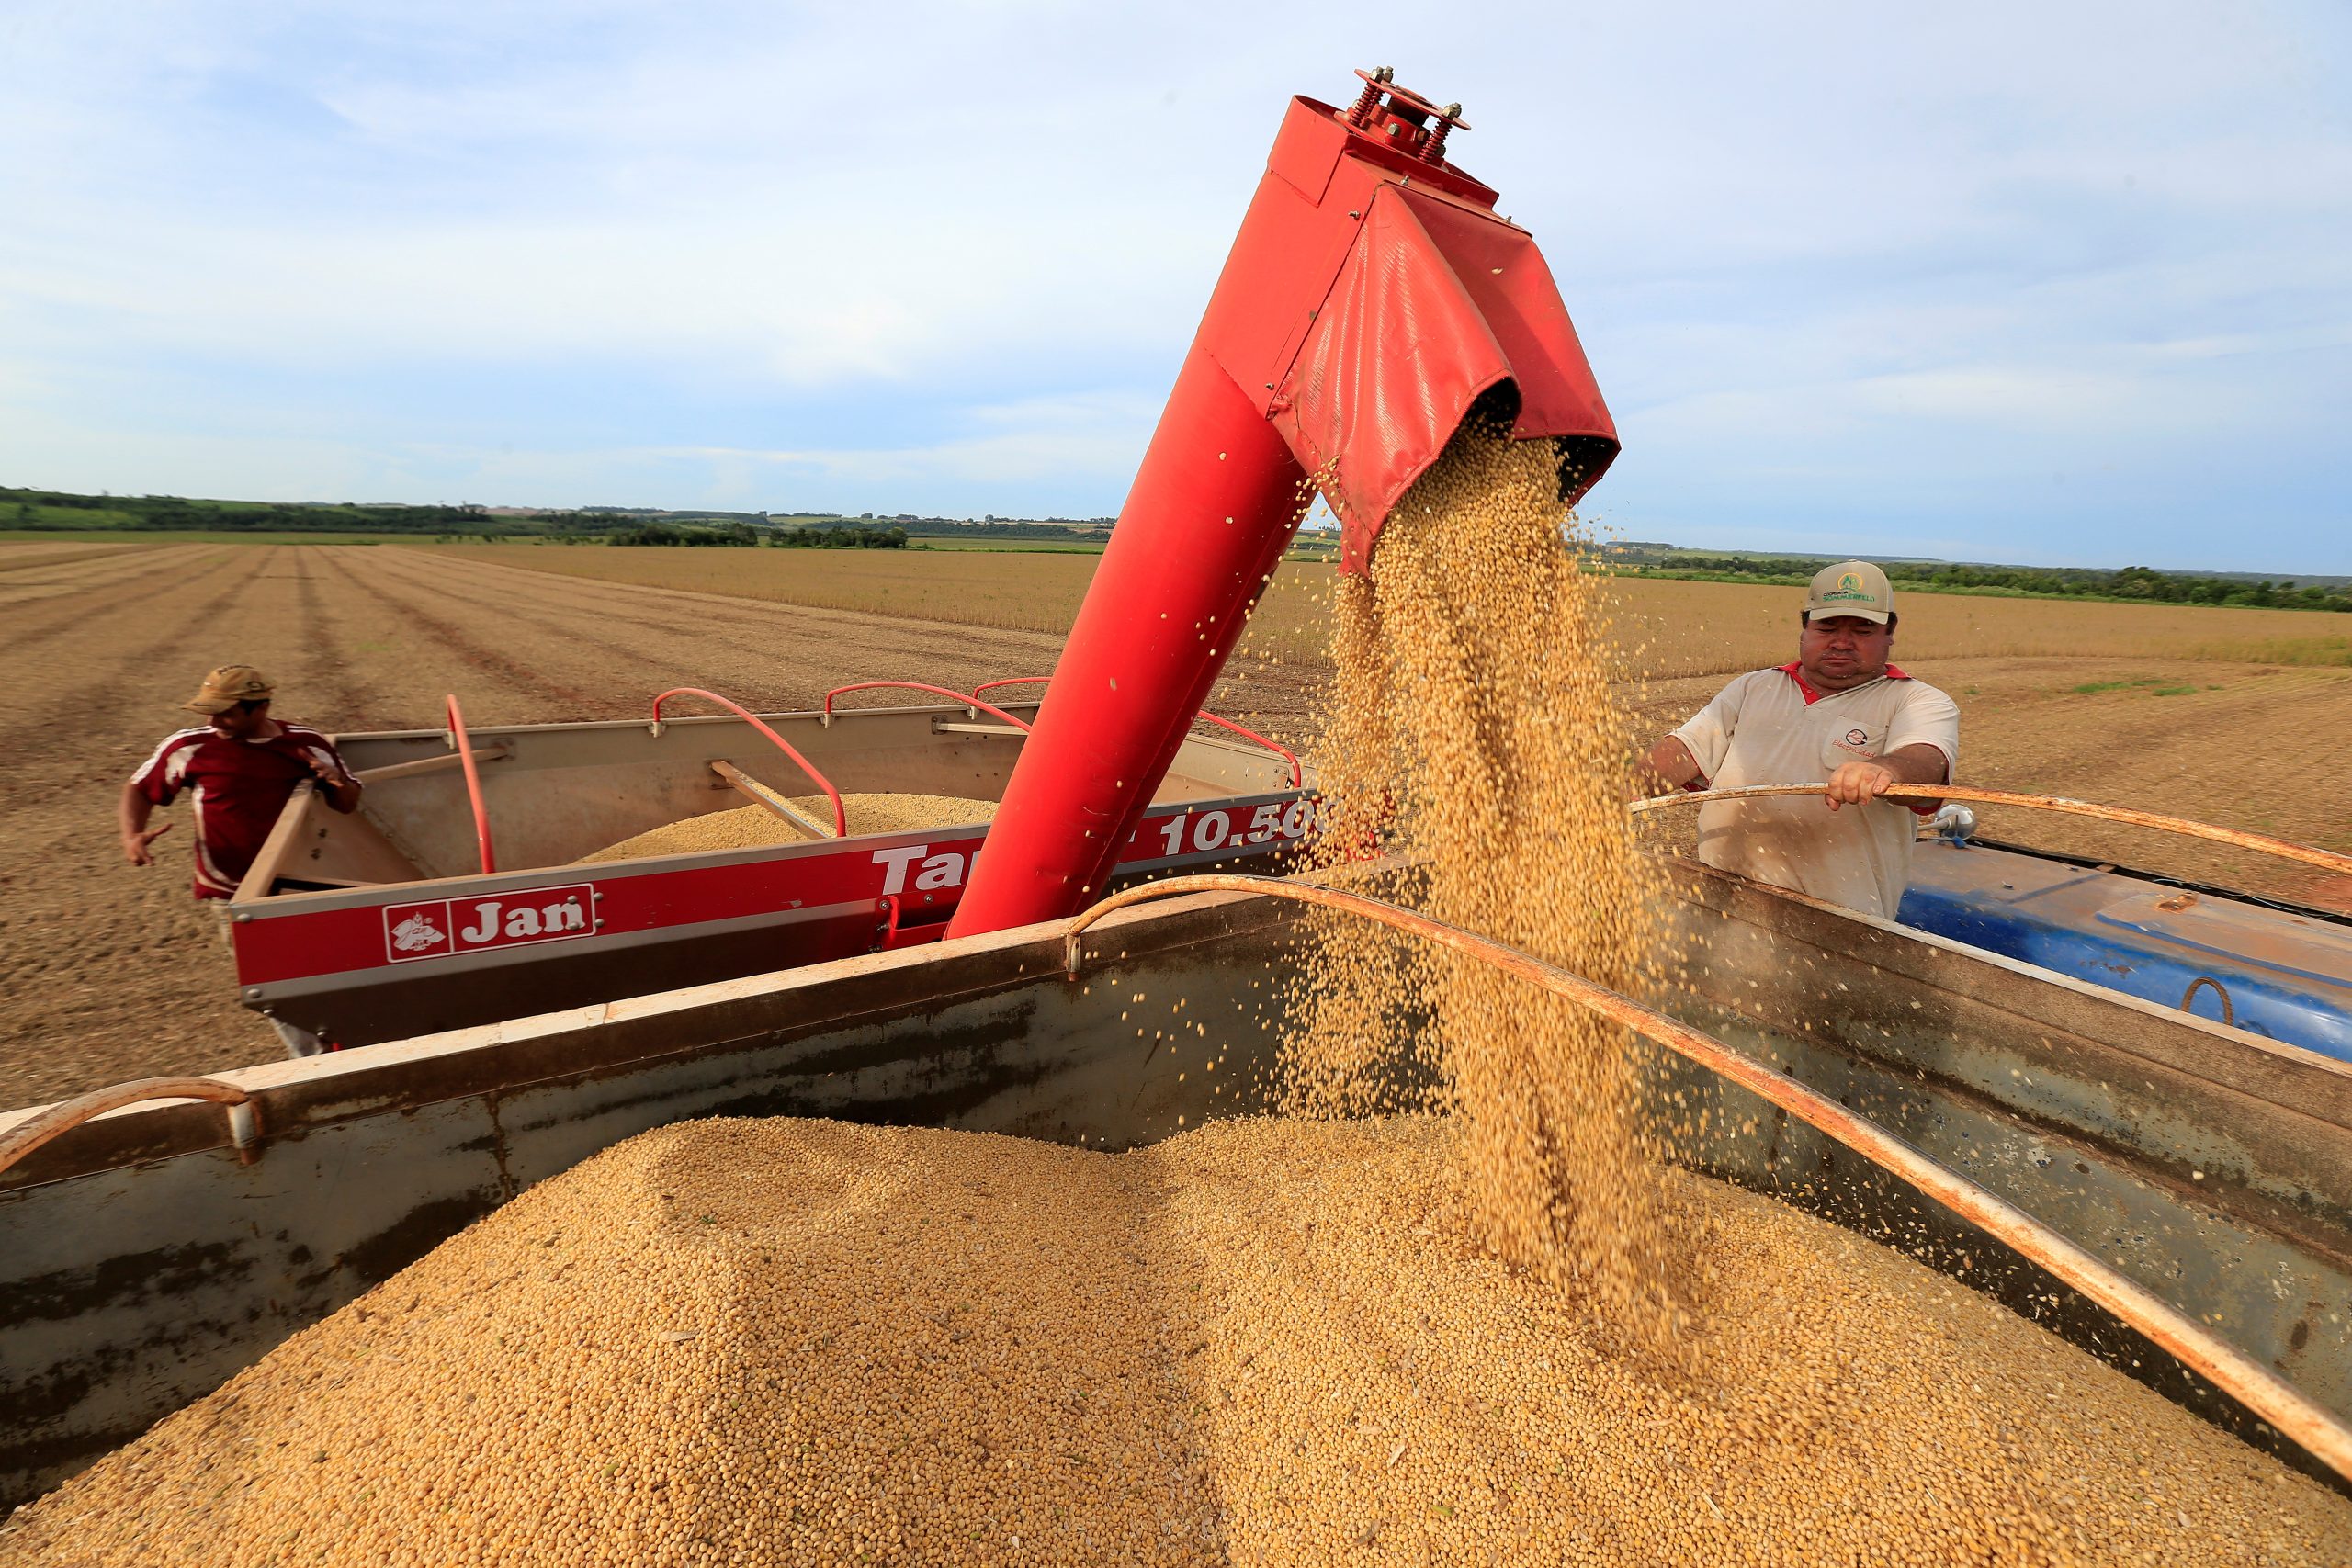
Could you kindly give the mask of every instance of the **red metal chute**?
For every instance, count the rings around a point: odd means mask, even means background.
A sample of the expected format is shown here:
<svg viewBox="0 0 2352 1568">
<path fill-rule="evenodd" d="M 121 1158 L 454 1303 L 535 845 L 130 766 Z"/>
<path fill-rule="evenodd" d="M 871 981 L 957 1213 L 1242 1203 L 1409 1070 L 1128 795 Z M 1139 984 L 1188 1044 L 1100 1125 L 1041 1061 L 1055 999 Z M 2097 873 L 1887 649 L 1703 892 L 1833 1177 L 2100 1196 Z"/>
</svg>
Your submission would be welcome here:
<svg viewBox="0 0 2352 1568">
<path fill-rule="evenodd" d="M 1363 572 L 1395 502 L 1438 456 L 1480 398 L 1500 391 L 1516 437 L 1554 440 L 1562 456 L 1562 496 L 1573 502 L 1596 481 L 1617 450 L 1613 428 L 1544 261 L 1527 232 L 1451 200 L 1394 185 L 1374 191 L 1350 256 L 1271 404 L 1272 423 L 1307 470 L 1323 476 L 1320 488 L 1342 523 L 1344 570 Z"/>
<path fill-rule="evenodd" d="M 1351 110 L 1295 97 L 1075 625 L 949 934 L 970 934 L 1067 915 L 1096 895 L 1200 708 L 1317 487 L 1340 516 L 1345 570 L 1365 570 L 1391 509 L 1476 406 L 1508 421 L 1516 438 L 1552 442 L 1570 500 L 1596 480 L 1618 450 L 1615 431 L 1550 274 L 1529 235 L 1492 211 L 1497 195 L 1442 157 L 1461 113 L 1396 85 L 1385 72 L 1371 74 Z"/>
</svg>

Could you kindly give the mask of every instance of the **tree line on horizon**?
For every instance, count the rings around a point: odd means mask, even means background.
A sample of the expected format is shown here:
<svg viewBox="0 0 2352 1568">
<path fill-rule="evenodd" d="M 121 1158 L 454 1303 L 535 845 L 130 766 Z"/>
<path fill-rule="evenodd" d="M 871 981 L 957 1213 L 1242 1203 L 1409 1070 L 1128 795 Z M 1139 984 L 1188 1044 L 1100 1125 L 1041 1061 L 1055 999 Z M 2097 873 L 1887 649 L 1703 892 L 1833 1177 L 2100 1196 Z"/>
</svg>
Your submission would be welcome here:
<svg viewBox="0 0 2352 1568">
<path fill-rule="evenodd" d="M 2134 602 L 2352 612 L 2352 585 L 2259 581 L 2164 571 L 2140 565 L 2119 569 L 2045 568 L 1923 562 L 1893 562 L 1884 564 L 1891 584 L 1924 592 L 1999 593 Z M 1633 566 L 1634 574 L 1803 584 L 1826 563 L 1814 558 L 1667 554 Z"/>
<path fill-rule="evenodd" d="M 673 546 L 734 547 L 766 546 L 786 547 L 876 548 L 905 549 L 910 537 L 903 527 L 863 525 L 828 526 L 757 529 L 746 523 L 731 522 L 701 526 L 652 521 L 609 534 L 607 543 L 620 547 Z"/>
<path fill-rule="evenodd" d="M 907 548 L 909 526 L 1005 538 L 1107 540 L 1107 520 L 987 521 L 813 513 L 725 513 L 608 507 L 493 513 L 480 504 L 434 505 L 243 502 L 160 496 L 99 495 L 0 486 L 0 527 L 48 533 L 140 529 L 242 532 L 370 532 L 430 536 L 439 541 L 548 538 L 560 542 L 720 546 L 768 543 L 820 547 Z"/>
<path fill-rule="evenodd" d="M 166 496 L 90 495 L 0 485 L 0 527 L 62 532 L 126 529 L 414 534 L 443 540 L 540 538 L 584 545 L 910 548 L 910 530 L 892 519 L 837 516 L 824 523 L 752 525 L 741 514 L 688 514 L 692 520 L 614 509 L 541 513 L 529 516 L 492 515 L 480 504 L 428 505 L 211 501 Z M 1884 563 L 1892 581 L 1917 591 L 2352 612 L 2352 581 L 2254 581 L 2132 566 L 2116 570 L 1899 561 Z M 1686 554 L 1666 545 L 1625 541 L 1607 549 L 1633 574 L 1732 581 L 1804 583 L 1824 562 L 1815 558 Z M 1018 523 L 993 517 L 977 524 L 933 518 L 917 522 L 981 536 L 1108 540 L 1107 519 Z"/>
<path fill-rule="evenodd" d="M 0 486 L 0 527 L 46 531 L 117 529 L 429 533 L 503 531 L 480 505 L 379 505 L 207 501 L 164 496 L 98 496 Z"/>
</svg>

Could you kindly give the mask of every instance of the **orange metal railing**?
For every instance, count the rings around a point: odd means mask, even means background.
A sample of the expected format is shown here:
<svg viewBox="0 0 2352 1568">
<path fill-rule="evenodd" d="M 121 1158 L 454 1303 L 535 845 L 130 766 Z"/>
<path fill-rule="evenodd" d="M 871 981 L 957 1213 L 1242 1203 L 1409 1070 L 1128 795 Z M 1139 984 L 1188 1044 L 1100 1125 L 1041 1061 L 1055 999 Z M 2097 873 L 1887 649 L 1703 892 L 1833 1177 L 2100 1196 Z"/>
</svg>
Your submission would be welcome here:
<svg viewBox="0 0 2352 1568">
<path fill-rule="evenodd" d="M 2133 809 L 2063 797 L 2045 796 L 1951 784 L 1896 784 L 1888 786 L 1883 797 L 1902 801 L 1948 800 L 2023 807 L 2148 828 L 2203 839 L 2295 861 L 2342 874 L 2352 875 L 2352 856 L 2250 832 Z M 1826 784 L 1814 783 L 1678 793 L 1633 802 L 1630 809 L 1637 814 L 1669 807 L 1704 804 L 1708 801 L 1825 794 Z"/>
<path fill-rule="evenodd" d="M 259 1127 L 256 1110 L 247 1090 L 219 1079 L 195 1077 L 167 1077 L 133 1080 L 87 1092 L 30 1114 L 0 1135 L 0 1171 L 4 1171 L 45 1145 L 87 1121 L 125 1107 L 153 1100 L 196 1100 L 224 1106 L 231 1141 L 242 1163 L 252 1164 L 256 1156 Z"/>
</svg>

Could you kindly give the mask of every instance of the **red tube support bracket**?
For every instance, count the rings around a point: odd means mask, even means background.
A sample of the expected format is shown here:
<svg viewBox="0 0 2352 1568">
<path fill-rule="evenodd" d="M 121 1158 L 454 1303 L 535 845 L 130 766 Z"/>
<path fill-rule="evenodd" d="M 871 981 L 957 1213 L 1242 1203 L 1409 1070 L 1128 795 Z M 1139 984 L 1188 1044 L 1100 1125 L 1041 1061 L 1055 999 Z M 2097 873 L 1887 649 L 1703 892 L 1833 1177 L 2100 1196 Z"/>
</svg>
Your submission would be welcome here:
<svg viewBox="0 0 2352 1568">
<path fill-rule="evenodd" d="M 1298 757 L 1287 748 L 1236 722 L 1204 709 L 1195 716 L 1197 719 L 1217 726 L 1241 737 L 1279 756 L 1289 764 L 1293 788 L 1303 786 L 1303 766 Z"/>
<path fill-rule="evenodd" d="M 972 688 L 971 695 L 976 698 L 985 692 L 1013 685 L 1038 684 L 1048 684 L 1052 677 L 1015 677 L 999 679 L 978 683 Z"/>
<path fill-rule="evenodd" d="M 1298 757 L 1287 748 L 1236 722 L 1204 709 L 1195 716 L 1196 719 L 1216 725 L 1251 741 L 1281 757 L 1290 765 L 1293 787 L 1303 787 L 1303 766 Z M 973 688 L 971 696 L 976 699 L 984 692 L 1017 684 L 1047 684 L 1051 677 L 1020 677 L 1001 679 L 980 683 Z"/>
<path fill-rule="evenodd" d="M 727 708 L 785 752 L 828 798 L 834 811 L 836 839 L 847 838 L 845 807 L 839 790 L 797 749 L 754 714 L 734 701 L 702 688 L 673 688 L 657 695 L 652 704 L 652 720 L 658 727 L 662 721 L 662 704 L 670 697 L 683 695 L 698 696 Z"/>
<path fill-rule="evenodd" d="M 1548 269 L 1529 233 L 1494 212 L 1498 194 L 1446 160 L 1446 132 L 1466 129 L 1458 110 L 1402 88 L 1385 72 L 1369 73 L 1351 109 L 1295 97 L 1096 574 L 948 933 L 962 936 L 1069 915 L 1096 896 L 1209 692 L 1317 488 L 1341 520 L 1343 570 L 1366 570 L 1389 513 L 1475 410 L 1507 423 L 1513 437 L 1552 444 L 1564 500 L 1575 501 L 1599 478 L 1617 452 L 1616 432 Z"/>
</svg>

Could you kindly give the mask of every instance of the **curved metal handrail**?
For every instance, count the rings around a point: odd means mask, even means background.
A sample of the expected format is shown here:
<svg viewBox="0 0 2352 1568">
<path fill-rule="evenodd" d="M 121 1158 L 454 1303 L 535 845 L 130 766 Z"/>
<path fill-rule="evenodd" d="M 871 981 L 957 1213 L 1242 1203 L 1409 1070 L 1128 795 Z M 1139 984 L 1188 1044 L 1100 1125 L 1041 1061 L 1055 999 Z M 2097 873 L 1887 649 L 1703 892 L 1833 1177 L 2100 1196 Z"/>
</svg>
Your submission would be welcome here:
<svg viewBox="0 0 2352 1568">
<path fill-rule="evenodd" d="M 833 699 L 842 694 L 868 689 L 899 688 L 915 690 L 947 697 L 972 709 L 982 710 L 1026 733 L 1033 728 L 1030 724 L 992 705 L 979 701 L 976 695 L 922 682 L 905 681 L 872 681 L 854 683 L 834 689 L 826 694 L 822 712 L 827 724 L 834 716 Z"/>
<path fill-rule="evenodd" d="M 1288 749 L 1271 739 L 1233 721 L 1205 710 L 1201 710 L 1196 716 L 1243 737 L 1277 754 L 1289 763 L 1292 773 L 1293 788 L 1304 788 L 1303 766 L 1298 757 Z"/>
<path fill-rule="evenodd" d="M 820 789 L 833 807 L 836 838 L 847 838 L 845 807 L 840 792 L 806 757 L 763 720 L 742 705 L 705 688 L 683 687 L 671 689 L 657 695 L 652 704 L 652 720 L 658 727 L 662 721 L 662 704 L 672 696 L 691 695 L 709 700 L 731 711 L 785 752 Z"/>
<path fill-rule="evenodd" d="M 455 750 L 459 757 L 474 820 L 481 871 L 485 874 L 495 873 L 496 863 L 479 770 L 457 696 L 452 693 L 446 697 L 446 713 Z"/>
<path fill-rule="evenodd" d="M 1303 788 L 1303 766 L 1299 758 L 1286 747 L 1236 722 L 1205 710 L 1201 710 L 1196 716 L 1243 737 L 1280 756 L 1290 764 L 1293 788 Z M 1018 677 L 987 682 L 973 687 L 971 694 L 976 700 L 981 693 L 1012 684 L 1047 683 L 1052 677 Z"/>
<path fill-rule="evenodd" d="M 2343 874 L 2352 875 L 2352 856 L 2257 834 L 2123 807 L 2111 807 L 2065 797 L 2045 796 L 1959 785 L 1896 784 L 1887 787 L 1883 797 L 1897 800 L 1956 800 L 2030 807 L 2108 820 L 2196 837 L 2292 860 Z M 1637 814 L 1668 807 L 1702 804 L 1720 800 L 1825 794 L 1827 785 L 1816 783 L 1678 793 L 1633 802 L 1629 809 Z"/>
<path fill-rule="evenodd" d="M 1052 677 L 1016 677 L 994 680 L 980 683 L 973 687 L 970 694 L 976 698 L 981 694 L 990 690 L 1015 684 L 1049 683 Z"/>
<path fill-rule="evenodd" d="M 0 1173 L 45 1145 L 86 1121 L 129 1105 L 157 1100 L 198 1100 L 226 1106 L 228 1129 L 242 1163 L 252 1163 L 258 1138 L 258 1119 L 249 1093 L 234 1085 L 209 1077 L 166 1077 L 133 1080 L 91 1091 L 49 1107 L 0 1134 Z"/>
<path fill-rule="evenodd" d="M 1571 1000 L 1747 1089 L 1843 1145 L 2018 1252 L 2174 1356 L 2346 1480 L 2352 1483 L 2352 1427 L 2243 1351 L 2022 1211 L 1925 1156 L 1881 1126 L 1797 1080 L 1686 1024 L 1579 976 L 1467 931 L 1373 898 L 1317 884 L 1208 873 L 1141 885 L 1103 899 L 1072 919 L 1065 930 L 1065 969 L 1075 979 L 1083 956 L 1080 939 L 1086 927 L 1120 908 L 1160 898 L 1216 890 L 1266 895 L 1362 916 L 1434 942 Z"/>
</svg>

